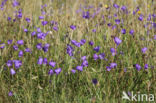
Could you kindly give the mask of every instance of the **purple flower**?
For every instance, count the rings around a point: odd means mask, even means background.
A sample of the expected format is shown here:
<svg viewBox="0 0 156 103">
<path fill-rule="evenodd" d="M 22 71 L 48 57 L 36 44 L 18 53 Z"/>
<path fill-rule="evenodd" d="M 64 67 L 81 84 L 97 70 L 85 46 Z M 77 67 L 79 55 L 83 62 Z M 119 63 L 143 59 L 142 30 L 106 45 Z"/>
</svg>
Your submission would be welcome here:
<svg viewBox="0 0 156 103">
<path fill-rule="evenodd" d="M 8 94 L 8 96 L 13 96 L 13 92 L 11 90 Z"/>
<path fill-rule="evenodd" d="M 144 67 L 144 69 L 148 69 L 148 64 L 145 64 Z"/>
<path fill-rule="evenodd" d="M 44 16 L 39 16 L 39 19 L 44 19 Z"/>
<path fill-rule="evenodd" d="M 156 35 L 154 35 L 153 39 L 156 40 Z"/>
<path fill-rule="evenodd" d="M 88 67 L 88 61 L 86 60 L 85 59 L 82 63 L 83 68 L 84 67 Z"/>
<path fill-rule="evenodd" d="M 116 24 L 120 24 L 120 19 L 115 19 Z"/>
<path fill-rule="evenodd" d="M 138 20 L 143 21 L 143 15 L 140 15 L 138 18 Z"/>
<path fill-rule="evenodd" d="M 115 4 L 113 4 L 114 9 L 115 8 L 119 8 L 119 5 Z"/>
<path fill-rule="evenodd" d="M 74 50 L 72 46 L 68 44 L 67 43 L 67 47 L 66 51 L 69 56 L 73 56 L 73 52 Z"/>
<path fill-rule="evenodd" d="M 48 73 L 49 75 L 53 75 L 54 74 L 53 69 L 50 69 Z"/>
<path fill-rule="evenodd" d="M 115 37 L 114 40 L 117 45 L 118 45 L 123 41 L 121 40 L 117 37 Z"/>
<path fill-rule="evenodd" d="M 118 65 L 116 63 L 110 63 L 110 68 L 114 68 Z"/>
<path fill-rule="evenodd" d="M 96 78 L 95 77 L 93 80 L 92 78 L 92 82 L 95 86 L 98 82 Z"/>
<path fill-rule="evenodd" d="M 81 61 L 82 59 L 83 61 L 87 59 L 86 58 L 88 57 L 85 56 L 81 57 Z"/>
<path fill-rule="evenodd" d="M 36 32 L 34 30 L 31 34 L 31 36 L 35 36 L 36 34 Z"/>
<path fill-rule="evenodd" d="M 75 31 L 76 27 L 75 25 L 71 25 L 70 27 L 73 31 L 74 29 Z"/>
<path fill-rule="evenodd" d="M 43 61 L 43 58 L 41 57 L 39 57 L 37 64 L 42 65 Z"/>
<path fill-rule="evenodd" d="M 43 64 L 45 64 L 45 66 L 48 62 L 47 58 L 44 58 L 43 60 Z"/>
<path fill-rule="evenodd" d="M 121 32 L 122 34 L 126 34 L 126 29 L 122 29 Z"/>
<path fill-rule="evenodd" d="M 90 18 L 90 14 L 88 10 L 87 12 L 83 12 L 82 17 L 85 19 L 89 19 Z"/>
<path fill-rule="evenodd" d="M 106 67 L 107 71 L 110 71 L 112 69 L 110 68 L 112 67 L 108 66 Z"/>
<path fill-rule="evenodd" d="M 142 67 L 138 64 L 136 64 L 135 67 L 139 72 L 141 68 Z"/>
<path fill-rule="evenodd" d="M 115 56 L 116 54 L 116 50 L 113 48 L 110 49 L 110 50 L 112 54 L 112 56 Z"/>
<path fill-rule="evenodd" d="M 9 18 L 6 20 L 11 21 L 11 17 L 7 17 Z"/>
<path fill-rule="evenodd" d="M 94 60 L 96 60 L 100 57 L 96 54 L 93 55 Z"/>
<path fill-rule="evenodd" d="M 44 25 L 48 24 L 48 21 L 42 21 L 42 25 L 44 26 Z"/>
<path fill-rule="evenodd" d="M 41 50 L 42 48 L 42 43 L 38 43 L 36 46 L 37 49 Z"/>
<path fill-rule="evenodd" d="M 32 53 L 31 49 L 30 48 L 26 48 L 25 51 L 26 52 Z"/>
<path fill-rule="evenodd" d="M 13 63 L 12 64 L 12 60 L 8 60 L 7 62 L 7 66 L 10 67 L 11 67 Z"/>
<path fill-rule="evenodd" d="M 127 9 L 126 6 L 122 6 L 121 9 L 123 11 L 125 11 Z"/>
<path fill-rule="evenodd" d="M 105 57 L 105 53 L 101 53 L 100 55 L 99 53 L 99 58 L 102 59 L 106 58 Z"/>
<path fill-rule="evenodd" d="M 96 31 L 96 29 L 94 29 L 91 31 L 95 33 Z"/>
<path fill-rule="evenodd" d="M 147 51 L 147 47 L 143 47 L 145 48 L 142 48 L 142 52 L 145 53 Z"/>
<path fill-rule="evenodd" d="M 95 42 L 91 41 L 90 40 L 89 45 L 93 46 L 95 44 L 93 43 Z"/>
<path fill-rule="evenodd" d="M 49 65 L 54 68 L 56 64 L 56 62 L 51 61 L 50 60 Z"/>
<path fill-rule="evenodd" d="M 134 30 L 132 29 L 128 32 L 132 35 L 134 34 Z"/>
<path fill-rule="evenodd" d="M 77 66 L 76 69 L 80 71 L 83 71 L 83 66 Z"/>
<path fill-rule="evenodd" d="M 27 34 L 28 30 L 29 29 L 24 29 L 24 33 L 25 31 Z"/>
<path fill-rule="evenodd" d="M 74 74 L 77 72 L 75 71 L 77 70 L 73 69 L 70 71 Z"/>
<path fill-rule="evenodd" d="M 80 44 L 83 45 L 87 42 L 86 41 L 85 39 L 81 39 Z"/>
<path fill-rule="evenodd" d="M 16 69 L 20 68 L 22 65 L 22 61 L 18 60 L 13 60 L 14 64 Z"/>
<path fill-rule="evenodd" d="M 24 44 L 24 41 L 23 40 L 19 40 L 18 39 L 17 44 L 22 45 Z"/>
<path fill-rule="evenodd" d="M 42 32 L 40 28 L 37 28 L 37 32 L 40 33 Z"/>
<path fill-rule="evenodd" d="M 8 44 L 12 44 L 12 41 L 14 40 L 8 40 L 8 42 L 7 40 Z"/>
<path fill-rule="evenodd" d="M 55 27 L 54 25 L 53 30 L 58 31 L 58 27 L 56 25 Z"/>
<path fill-rule="evenodd" d="M 18 46 L 15 45 L 13 46 L 14 50 L 18 50 Z"/>
<path fill-rule="evenodd" d="M 50 44 L 45 44 L 43 48 L 43 51 L 46 52 L 48 51 Z"/>
<path fill-rule="evenodd" d="M 30 22 L 30 18 L 25 18 L 25 19 L 29 24 Z"/>
<path fill-rule="evenodd" d="M 21 57 L 23 56 L 23 52 L 24 51 L 20 50 L 18 56 Z"/>
<path fill-rule="evenodd" d="M 6 48 L 5 47 L 5 43 L 1 43 L 3 44 L 0 44 L 0 49 Z"/>
<path fill-rule="evenodd" d="M 94 51 L 99 52 L 100 48 L 100 46 L 98 46 L 94 48 Z"/>
<path fill-rule="evenodd" d="M 76 46 L 79 47 L 80 47 L 80 43 L 75 40 L 71 40 L 71 43 Z"/>
<path fill-rule="evenodd" d="M 19 6 L 19 2 L 18 2 L 15 0 L 14 0 L 12 4 L 13 6 L 14 7 Z"/>
<path fill-rule="evenodd" d="M 10 70 L 10 74 L 13 75 L 17 74 L 16 73 L 15 70 L 11 68 Z"/>
<path fill-rule="evenodd" d="M 59 68 L 55 69 L 56 76 L 57 75 L 61 72 L 61 68 Z"/>
</svg>

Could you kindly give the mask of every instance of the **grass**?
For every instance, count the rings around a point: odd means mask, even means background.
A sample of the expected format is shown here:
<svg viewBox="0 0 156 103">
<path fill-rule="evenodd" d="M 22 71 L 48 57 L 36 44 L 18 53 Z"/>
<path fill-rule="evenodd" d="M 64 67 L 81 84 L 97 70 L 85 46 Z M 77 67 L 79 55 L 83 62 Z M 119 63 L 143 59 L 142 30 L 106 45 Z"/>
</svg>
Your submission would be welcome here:
<svg viewBox="0 0 156 103">
<path fill-rule="evenodd" d="M 153 39 L 156 32 L 154 26 L 150 30 L 151 22 L 156 22 L 156 19 L 152 18 L 150 22 L 146 20 L 149 14 L 154 14 L 156 2 L 155 1 L 139 0 L 122 0 L 118 1 L 108 0 L 103 1 L 101 0 L 18 0 L 21 4 L 16 7 L 12 7 L 12 2 L 8 0 L 4 6 L 4 11 L 0 10 L 0 48 L 5 42 L 5 48 L 1 49 L 0 50 L 0 103 L 78 103 L 86 103 L 90 102 L 95 103 L 128 103 L 128 100 L 122 100 L 122 91 L 128 91 L 143 94 L 154 94 L 156 97 L 156 68 L 155 70 L 156 62 L 156 40 Z M 50 67 L 49 65 L 38 65 L 37 62 L 39 57 L 47 58 L 49 62 L 51 60 L 56 61 L 56 67 L 53 69 L 62 68 L 62 72 L 58 75 L 54 74 L 50 76 L 48 74 Z M 83 7 L 94 6 L 94 8 L 90 8 L 89 11 L 92 15 L 98 7 L 102 9 L 94 18 L 86 19 L 82 18 L 81 13 L 76 13 L 76 11 L 80 9 L 80 4 L 82 7 L 82 11 L 88 11 Z M 84 67 L 82 72 L 78 71 L 74 74 L 70 71 L 83 62 L 80 60 L 82 56 L 86 56 L 89 64 L 88 67 Z M 50 31 L 44 40 L 39 39 L 35 36 L 31 36 L 31 32 L 36 30 L 39 27 L 43 33 Z M 97 46 L 101 46 L 100 51 L 96 54 L 105 53 L 106 60 L 94 60 L 93 56 L 96 52 L 92 49 Z M 18 69 L 15 70 L 15 66 L 9 68 L 6 64 L 8 60 L 22 60 L 22 66 Z M 121 6 L 125 5 L 130 12 L 129 15 L 117 10 L 113 7 L 114 2 Z M 46 13 L 44 20 L 49 22 L 46 26 L 42 26 L 41 21 L 38 16 L 42 16 L 41 5 L 47 4 L 48 5 L 43 9 Z M 49 43 L 50 45 L 49 49 L 46 53 L 42 50 L 37 50 L 36 46 L 39 42 L 44 44 Z M 72 45 L 70 39 L 78 41 L 85 38 L 86 43 L 79 48 Z M 71 44 L 75 50 L 74 52 L 74 58 L 71 58 L 66 52 L 67 44 Z M 139 14 L 137 12 L 134 16 L 132 13 L 135 9 L 139 6 L 141 14 L 144 14 L 144 21 L 138 21 Z M 23 57 L 19 58 L 18 53 L 20 49 L 24 51 L 25 48 L 30 48 L 33 53 L 24 53 Z M 13 46 L 19 40 L 24 40 L 24 45 L 19 46 L 19 50 L 14 51 Z M 14 11 L 19 9 L 22 8 L 22 17 L 20 20 L 14 16 Z M 117 67 L 107 71 L 106 66 L 113 62 L 117 63 Z M 113 37 L 118 37 L 123 41 L 118 47 L 114 42 Z M 58 24 L 58 31 L 53 30 L 53 26 L 50 23 L 50 21 L 56 21 Z M 112 56 L 109 48 L 116 48 L 118 54 L 116 56 Z M 116 25 L 114 21 L 116 18 L 124 20 L 122 24 Z M 142 69 L 139 71 L 132 65 L 137 64 L 141 65 Z M 6 17 L 16 18 L 16 22 L 8 21 Z M 141 51 L 142 47 L 147 47 L 148 49 L 144 55 Z M 110 23 L 117 26 L 114 30 L 106 24 Z M 10 72 L 13 67 L 17 74 L 11 76 Z M 99 82 L 95 85 L 91 82 L 95 77 Z M 25 20 L 26 16 L 30 18 L 32 22 L 28 23 Z M 70 29 L 70 25 L 77 25 L 75 30 Z M 128 33 L 132 29 L 135 31 L 133 36 Z M 121 34 L 121 29 L 126 29 L 126 34 Z M 7 43 L 9 39 L 14 41 L 9 46 Z M 93 41 L 95 45 L 90 46 L 88 41 Z M 13 96 L 8 96 L 9 91 L 13 91 Z M 149 69 L 144 69 L 145 64 L 149 65 Z M 150 23 L 147 28 L 143 27 L 146 23 Z M 25 28 L 29 29 L 27 33 L 22 30 Z M 106 4 L 111 9 L 109 10 L 105 9 Z M 114 17 L 115 12 L 119 17 Z M 96 33 L 91 31 L 96 28 Z M 142 101 L 142 103 L 146 103 L 148 101 Z M 107 17 L 111 15 L 111 19 Z M 139 39 L 144 37 L 144 40 Z M 123 54 L 120 53 L 121 50 Z"/>
</svg>

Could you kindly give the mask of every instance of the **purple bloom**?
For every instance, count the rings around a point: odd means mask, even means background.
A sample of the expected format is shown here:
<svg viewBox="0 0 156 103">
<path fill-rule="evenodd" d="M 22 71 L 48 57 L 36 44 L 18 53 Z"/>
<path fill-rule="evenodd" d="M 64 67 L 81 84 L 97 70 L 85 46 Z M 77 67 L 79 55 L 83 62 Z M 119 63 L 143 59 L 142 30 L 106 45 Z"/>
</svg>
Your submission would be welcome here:
<svg viewBox="0 0 156 103">
<path fill-rule="evenodd" d="M 40 33 L 42 32 L 40 28 L 37 28 L 37 32 Z"/>
<path fill-rule="evenodd" d="M 44 58 L 43 60 L 43 64 L 45 64 L 45 66 L 48 62 L 47 58 Z"/>
<path fill-rule="evenodd" d="M 144 69 L 148 69 L 148 64 L 145 64 L 144 67 Z"/>
<path fill-rule="evenodd" d="M 88 10 L 87 12 L 83 12 L 83 14 L 82 14 L 84 19 L 89 19 L 90 18 L 90 14 Z"/>
<path fill-rule="evenodd" d="M 95 77 L 93 80 L 92 78 L 92 82 L 95 86 L 98 82 L 96 78 Z"/>
<path fill-rule="evenodd" d="M 153 39 L 156 40 L 156 35 L 154 35 Z"/>
<path fill-rule="evenodd" d="M 25 18 L 25 19 L 29 24 L 30 22 L 30 18 Z"/>
<path fill-rule="evenodd" d="M 56 62 L 51 61 L 50 60 L 49 65 L 54 68 L 56 64 Z"/>
<path fill-rule="evenodd" d="M 116 24 L 120 24 L 120 19 L 115 19 Z"/>
<path fill-rule="evenodd" d="M 41 57 L 39 57 L 37 64 L 42 65 L 43 61 L 43 58 Z"/>
<path fill-rule="evenodd" d="M 84 60 L 82 61 L 86 60 L 86 56 L 84 56 L 80 58 L 82 59 L 80 60 Z"/>
<path fill-rule="evenodd" d="M 28 29 L 24 29 L 24 32 L 28 32 Z"/>
<path fill-rule="evenodd" d="M 31 53 L 31 49 L 30 48 L 26 48 L 25 51 L 26 52 L 27 52 Z"/>
<path fill-rule="evenodd" d="M 12 44 L 12 41 L 14 40 L 8 40 L 8 42 L 7 40 L 8 44 Z"/>
<path fill-rule="evenodd" d="M 7 66 L 10 67 L 11 67 L 13 63 L 12 64 L 12 60 L 8 60 L 7 62 Z"/>
<path fill-rule="evenodd" d="M 93 46 L 95 44 L 93 43 L 95 42 L 91 41 L 90 40 L 89 45 Z"/>
<path fill-rule="evenodd" d="M 127 72 L 127 68 L 124 68 L 124 72 Z"/>
<path fill-rule="evenodd" d="M 46 52 L 48 51 L 50 44 L 45 44 L 43 48 L 43 51 Z"/>
<path fill-rule="evenodd" d="M 110 63 L 110 68 L 114 68 L 118 65 L 116 63 Z"/>
<path fill-rule="evenodd" d="M 122 6 L 121 9 L 121 10 L 125 11 L 127 9 L 126 6 Z"/>
<path fill-rule="evenodd" d="M 123 41 L 121 40 L 117 37 L 115 37 L 114 40 L 117 45 L 118 45 Z"/>
<path fill-rule="evenodd" d="M 14 8 L 15 7 L 19 5 L 19 1 L 18 3 L 16 0 L 14 0 L 12 4 Z"/>
<path fill-rule="evenodd" d="M 70 27 L 73 31 L 74 29 L 75 31 L 76 27 L 75 25 L 71 25 Z"/>
<path fill-rule="evenodd" d="M 113 48 L 110 49 L 110 50 L 112 54 L 112 56 L 115 56 L 116 54 L 116 50 Z"/>
<path fill-rule="evenodd" d="M 16 69 L 20 68 L 22 65 L 22 61 L 18 60 L 13 60 L 14 64 Z"/>
<path fill-rule="evenodd" d="M 74 74 L 77 72 L 75 71 L 77 70 L 73 69 L 70 71 Z"/>
<path fill-rule="evenodd" d="M 14 50 L 18 50 L 18 46 L 15 45 L 13 46 Z"/>
<path fill-rule="evenodd" d="M 101 53 L 100 55 L 99 53 L 99 58 L 102 59 L 106 58 L 105 57 L 105 53 Z"/>
<path fill-rule="evenodd" d="M 6 48 L 5 47 L 5 43 L 1 43 L 3 44 L 0 44 L 0 49 Z"/>
<path fill-rule="evenodd" d="M 31 34 L 31 36 L 37 35 L 36 34 L 36 32 L 34 30 Z"/>
<path fill-rule="evenodd" d="M 54 25 L 53 30 L 58 31 L 58 27 L 56 25 L 55 27 Z"/>
<path fill-rule="evenodd" d="M 22 45 L 24 44 L 24 41 L 23 40 L 19 40 L 18 42 L 17 40 L 17 44 Z"/>
<path fill-rule="evenodd" d="M 44 16 L 39 16 L 39 19 L 44 19 Z"/>
<path fill-rule="evenodd" d="M 121 32 L 122 34 L 126 34 L 126 29 L 122 29 Z"/>
<path fill-rule="evenodd" d="M 6 20 L 11 21 L 11 17 L 7 17 L 9 18 Z"/>
<path fill-rule="evenodd" d="M 139 64 L 136 64 L 135 66 L 138 71 L 140 71 L 141 67 Z"/>
<path fill-rule="evenodd" d="M 23 52 L 24 51 L 20 50 L 18 56 L 21 57 L 23 56 Z"/>
<path fill-rule="evenodd" d="M 56 70 L 55 68 L 55 72 L 57 75 L 61 72 L 61 68 L 57 68 Z"/>
<path fill-rule="evenodd" d="M 37 49 L 41 50 L 42 48 L 42 43 L 38 43 L 36 46 Z"/>
<path fill-rule="evenodd" d="M 85 39 L 81 39 L 80 44 L 83 45 L 87 42 L 86 41 Z"/>
<path fill-rule="evenodd" d="M 134 34 L 134 30 L 132 29 L 128 32 L 132 35 Z"/>
<path fill-rule="evenodd" d="M 96 54 L 93 55 L 94 60 L 96 60 L 100 57 Z"/>
<path fill-rule="evenodd" d="M 143 19 L 143 15 L 140 15 L 138 18 L 138 20 L 142 21 Z"/>
<path fill-rule="evenodd" d="M 88 61 L 86 60 L 85 59 L 82 63 L 83 68 L 84 67 L 87 67 L 88 65 Z"/>
<path fill-rule="evenodd" d="M 83 66 L 77 66 L 76 69 L 80 71 L 83 71 Z"/>
<path fill-rule="evenodd" d="M 48 73 L 49 75 L 53 75 L 54 74 L 53 69 L 50 69 Z"/>
<path fill-rule="evenodd" d="M 96 31 L 96 29 L 94 29 L 91 31 L 95 33 Z"/>
<path fill-rule="evenodd" d="M 44 26 L 44 25 L 48 24 L 48 21 L 42 21 L 42 25 Z"/>
<path fill-rule="evenodd" d="M 110 71 L 112 69 L 110 68 L 112 67 L 108 66 L 106 67 L 107 71 Z"/>
<path fill-rule="evenodd" d="M 10 69 L 10 73 L 11 75 L 15 75 L 16 73 L 14 69 Z"/>
<path fill-rule="evenodd" d="M 76 46 L 79 47 L 80 47 L 80 43 L 75 40 L 71 40 L 71 43 Z"/>
<path fill-rule="evenodd" d="M 147 51 L 147 47 L 143 47 L 145 48 L 142 48 L 142 52 L 145 53 Z"/>
<path fill-rule="evenodd" d="M 13 96 L 13 92 L 11 90 L 8 94 L 8 96 Z"/>
<path fill-rule="evenodd" d="M 115 4 L 112 5 L 114 6 L 112 7 L 119 8 L 119 5 Z"/>
<path fill-rule="evenodd" d="M 94 51 L 99 52 L 100 48 L 100 46 L 98 46 L 94 48 Z"/>
<path fill-rule="evenodd" d="M 74 50 L 72 46 L 68 44 L 67 43 L 67 47 L 66 51 L 69 56 L 73 56 L 73 52 Z"/>
</svg>

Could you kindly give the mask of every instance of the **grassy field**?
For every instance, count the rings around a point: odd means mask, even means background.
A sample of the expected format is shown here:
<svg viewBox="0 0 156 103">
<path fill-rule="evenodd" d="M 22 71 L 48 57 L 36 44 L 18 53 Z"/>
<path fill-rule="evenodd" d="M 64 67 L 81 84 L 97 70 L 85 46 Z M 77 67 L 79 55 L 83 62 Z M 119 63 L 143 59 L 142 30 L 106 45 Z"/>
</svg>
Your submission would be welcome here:
<svg viewBox="0 0 156 103">
<path fill-rule="evenodd" d="M 140 100 L 141 103 L 155 103 L 156 99 L 156 0 L 0 0 L 0 62 L 0 103 L 134 103 L 139 103 L 139 95 L 144 94 L 148 95 L 153 94 L 155 97 L 153 100 Z M 132 97 L 132 92 L 137 94 L 136 100 L 130 100 L 122 99 L 123 92 L 127 93 L 130 98 Z"/>
</svg>

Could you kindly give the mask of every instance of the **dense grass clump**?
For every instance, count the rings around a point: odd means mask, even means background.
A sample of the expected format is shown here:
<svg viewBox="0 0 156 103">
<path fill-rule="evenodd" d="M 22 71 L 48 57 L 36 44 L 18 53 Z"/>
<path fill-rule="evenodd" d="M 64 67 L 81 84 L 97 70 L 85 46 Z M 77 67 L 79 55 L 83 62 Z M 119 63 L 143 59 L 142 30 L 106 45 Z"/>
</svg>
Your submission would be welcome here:
<svg viewBox="0 0 156 103">
<path fill-rule="evenodd" d="M 123 99 L 122 100 L 123 92 L 126 92 L 131 99 L 132 92 L 142 94 L 152 95 L 156 96 L 156 49 L 156 0 L 75 0 L 2 0 L 0 7 L 0 69 L 0 103 L 71 103 L 86 103 L 90 102 L 95 103 L 120 103 L 135 102 L 139 101 L 137 97 L 136 101 Z M 142 103 L 151 102 L 143 99 Z"/>
</svg>

